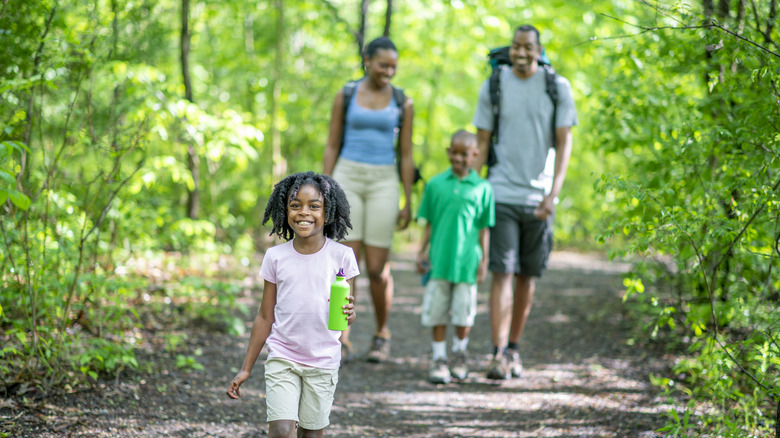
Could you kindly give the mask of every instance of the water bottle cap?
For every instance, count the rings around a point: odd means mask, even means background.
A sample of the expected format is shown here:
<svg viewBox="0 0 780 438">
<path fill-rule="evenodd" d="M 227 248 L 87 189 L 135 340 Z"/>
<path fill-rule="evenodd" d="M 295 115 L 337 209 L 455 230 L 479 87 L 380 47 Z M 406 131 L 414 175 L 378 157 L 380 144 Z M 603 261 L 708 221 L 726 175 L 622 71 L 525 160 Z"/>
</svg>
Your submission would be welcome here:
<svg viewBox="0 0 780 438">
<path fill-rule="evenodd" d="M 340 277 L 345 278 L 345 274 L 343 268 L 340 268 L 337 274 L 337 277 Z"/>
</svg>

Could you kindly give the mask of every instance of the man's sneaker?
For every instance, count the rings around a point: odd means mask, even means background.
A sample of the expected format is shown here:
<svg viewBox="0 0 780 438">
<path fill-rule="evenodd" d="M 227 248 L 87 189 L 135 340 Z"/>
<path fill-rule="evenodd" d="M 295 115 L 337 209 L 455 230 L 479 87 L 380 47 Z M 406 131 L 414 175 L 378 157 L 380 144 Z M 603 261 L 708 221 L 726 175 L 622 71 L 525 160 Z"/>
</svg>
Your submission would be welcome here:
<svg viewBox="0 0 780 438">
<path fill-rule="evenodd" d="M 374 335 L 372 346 L 370 350 L 367 355 L 367 361 L 373 363 L 378 363 L 386 361 L 389 355 L 390 345 L 390 339 Z"/>
<path fill-rule="evenodd" d="M 506 349 L 505 354 L 509 371 L 512 377 L 520 377 L 522 373 L 523 369 L 522 361 L 520 358 L 519 351 L 515 349 Z"/>
<path fill-rule="evenodd" d="M 468 374 L 467 354 L 465 350 L 462 350 L 454 353 L 450 361 L 449 372 L 452 377 L 457 380 L 465 380 Z"/>
<path fill-rule="evenodd" d="M 488 368 L 487 377 L 488 379 L 497 380 L 508 380 L 510 373 L 507 362 L 507 358 L 503 352 L 499 352 L 493 356 Z"/>
<path fill-rule="evenodd" d="M 450 371 L 448 368 L 446 359 L 437 359 L 430 364 L 428 379 L 430 383 L 439 384 L 446 384 L 450 382 Z"/>
</svg>

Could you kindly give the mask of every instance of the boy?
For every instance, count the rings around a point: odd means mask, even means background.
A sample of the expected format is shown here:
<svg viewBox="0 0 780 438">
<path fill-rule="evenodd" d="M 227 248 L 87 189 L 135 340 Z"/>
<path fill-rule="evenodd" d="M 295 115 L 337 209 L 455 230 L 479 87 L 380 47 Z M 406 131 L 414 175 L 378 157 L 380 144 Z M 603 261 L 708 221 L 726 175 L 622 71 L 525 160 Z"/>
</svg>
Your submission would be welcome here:
<svg viewBox="0 0 780 438">
<path fill-rule="evenodd" d="M 425 274 L 429 265 L 431 271 L 422 305 L 422 324 L 433 329 L 433 356 L 428 379 L 432 383 L 448 383 L 452 377 L 459 381 L 465 379 L 468 373 L 466 348 L 470 329 L 474 322 L 477 304 L 477 282 L 483 281 L 487 272 L 487 256 L 489 237 L 489 227 L 494 226 L 495 212 L 492 187 L 470 167 L 478 154 L 476 135 L 461 129 L 453 135 L 447 153 L 452 168 L 431 179 L 425 189 L 417 216 L 427 221 L 423 241 L 417 262 L 418 273 Z M 448 362 L 445 335 L 448 322 L 456 328 L 452 348 L 453 358 Z"/>
</svg>

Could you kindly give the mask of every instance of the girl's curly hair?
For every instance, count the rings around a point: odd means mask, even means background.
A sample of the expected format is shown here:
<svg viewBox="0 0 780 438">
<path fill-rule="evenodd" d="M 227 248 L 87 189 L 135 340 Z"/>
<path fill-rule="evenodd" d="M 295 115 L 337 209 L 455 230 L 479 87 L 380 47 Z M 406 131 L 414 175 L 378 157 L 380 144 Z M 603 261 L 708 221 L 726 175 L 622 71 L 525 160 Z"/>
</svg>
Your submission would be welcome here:
<svg viewBox="0 0 780 438">
<path fill-rule="evenodd" d="M 288 223 L 287 216 L 288 199 L 292 196 L 296 196 L 300 188 L 304 185 L 312 185 L 324 196 L 325 224 L 323 232 L 325 236 L 334 240 L 340 240 L 344 238 L 347 232 L 347 228 L 352 228 L 349 216 L 350 210 L 346 195 L 338 183 L 331 177 L 310 171 L 303 173 L 297 173 L 287 176 L 276 184 L 266 207 L 262 223 L 266 224 L 270 218 L 273 224 L 271 235 L 276 235 L 288 241 L 294 237 L 294 232 Z"/>
</svg>

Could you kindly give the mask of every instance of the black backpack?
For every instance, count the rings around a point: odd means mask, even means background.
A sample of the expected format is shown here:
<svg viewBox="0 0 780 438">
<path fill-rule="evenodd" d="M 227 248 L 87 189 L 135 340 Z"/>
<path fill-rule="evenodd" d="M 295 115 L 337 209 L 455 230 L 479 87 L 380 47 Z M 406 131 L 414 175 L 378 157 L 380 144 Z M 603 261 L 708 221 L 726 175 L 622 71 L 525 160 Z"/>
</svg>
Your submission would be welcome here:
<svg viewBox="0 0 780 438">
<path fill-rule="evenodd" d="M 399 114 L 397 127 L 396 158 L 398 172 L 400 177 L 401 156 L 400 154 L 401 128 L 403 123 L 404 113 L 405 94 L 402 89 L 391 85 L 394 98 L 399 107 Z M 343 120 L 341 146 L 343 148 L 346 124 L 346 115 L 353 95 L 356 90 L 359 81 L 351 81 L 346 83 L 343 89 Z M 423 179 L 419 169 L 415 165 L 415 173 L 412 184 L 414 184 Z"/>
<path fill-rule="evenodd" d="M 501 106 L 500 70 L 502 65 L 511 65 L 509 54 L 509 45 L 491 50 L 488 55 L 490 65 L 492 70 L 489 82 L 489 92 L 494 123 L 489 144 L 488 155 L 486 164 L 491 167 L 497 163 L 497 160 L 494 148 L 498 140 L 499 125 Z M 552 129 L 552 146 L 556 147 L 556 138 L 555 129 L 558 99 L 558 91 L 556 85 L 556 73 L 545 53 L 542 50 L 542 55 L 538 60 L 538 65 L 545 71 L 546 92 L 552 101 L 553 106 Z"/>
</svg>

